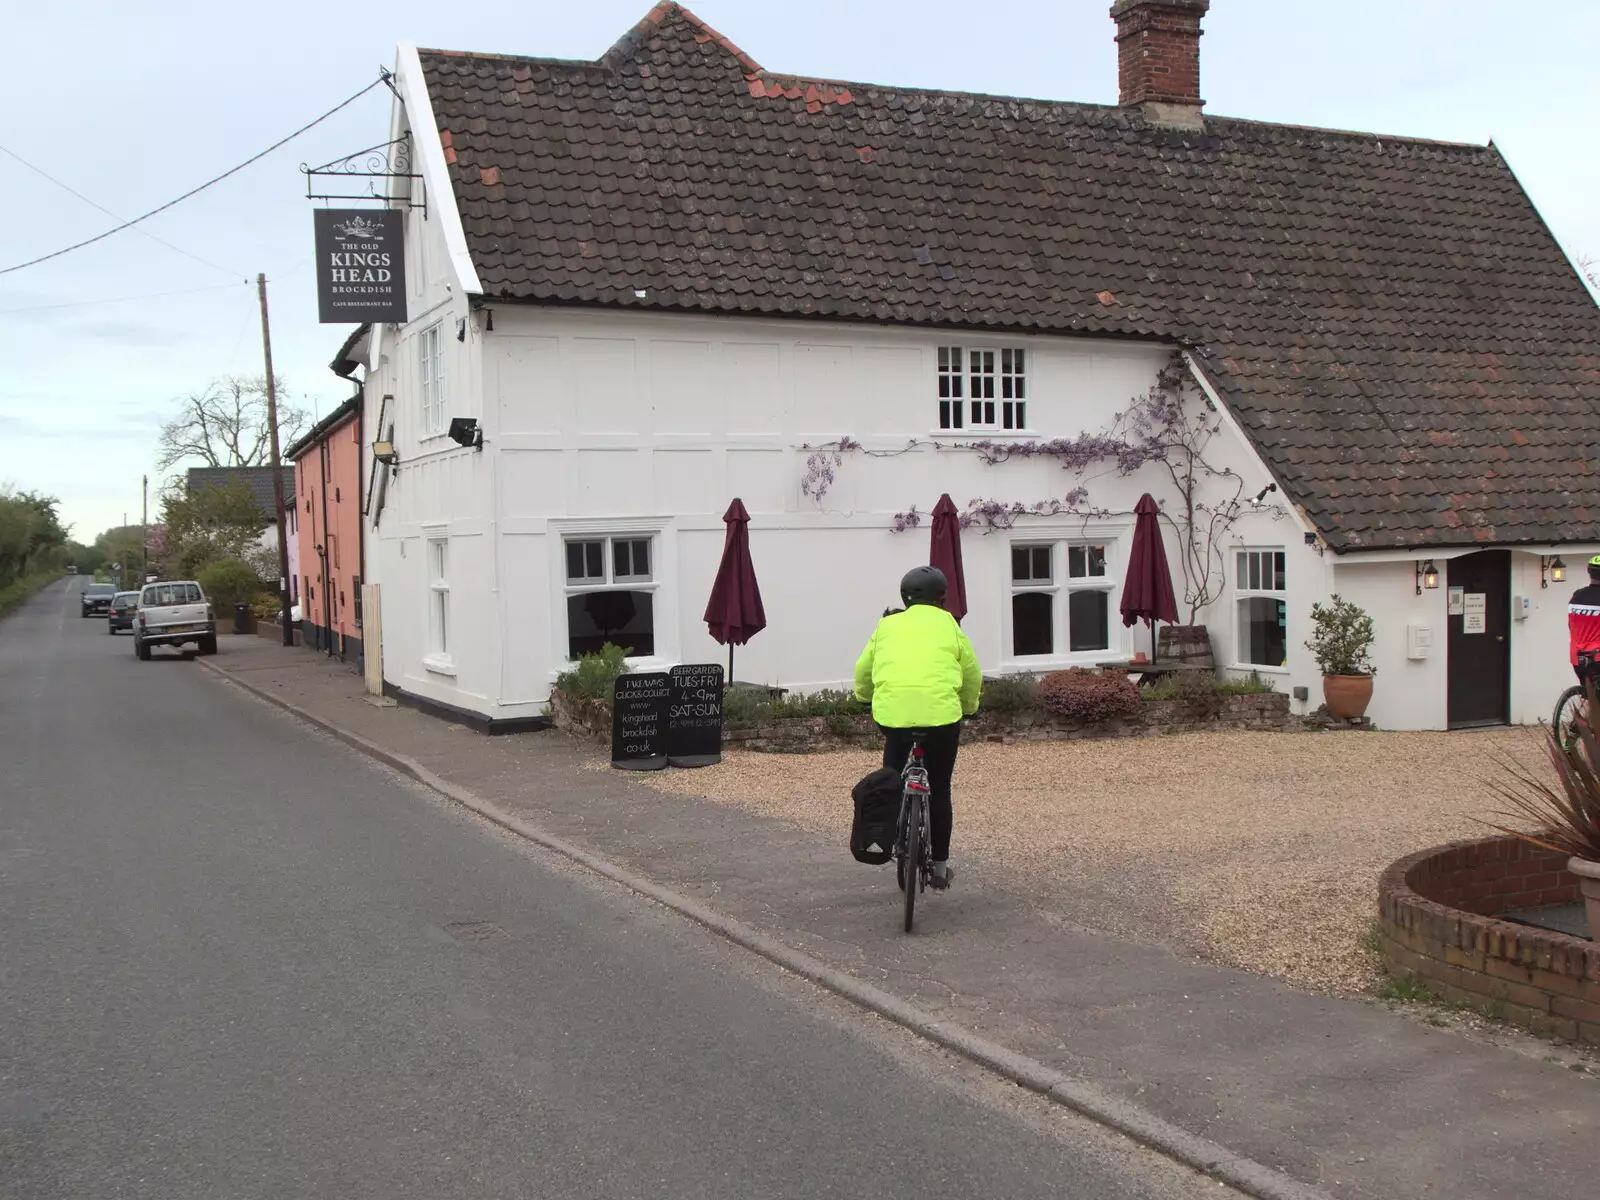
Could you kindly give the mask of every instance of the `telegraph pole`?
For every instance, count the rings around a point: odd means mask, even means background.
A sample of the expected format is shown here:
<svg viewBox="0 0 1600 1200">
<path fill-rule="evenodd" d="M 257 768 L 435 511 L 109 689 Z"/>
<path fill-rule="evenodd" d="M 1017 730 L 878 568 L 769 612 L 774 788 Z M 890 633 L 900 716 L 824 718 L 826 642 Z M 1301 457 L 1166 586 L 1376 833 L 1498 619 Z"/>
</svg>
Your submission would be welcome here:
<svg viewBox="0 0 1600 1200">
<path fill-rule="evenodd" d="M 290 617 L 289 576 L 286 522 L 277 415 L 275 383 L 271 351 L 266 280 L 263 272 L 257 278 L 261 314 L 262 336 L 266 378 L 266 395 L 270 440 L 270 461 L 272 469 L 280 574 L 279 582 L 280 618 L 284 646 L 293 646 L 293 627 Z"/>
<path fill-rule="evenodd" d="M 147 474 L 142 476 L 141 547 L 141 564 L 139 581 L 142 588 L 149 574 L 148 567 L 148 478 Z"/>
</svg>

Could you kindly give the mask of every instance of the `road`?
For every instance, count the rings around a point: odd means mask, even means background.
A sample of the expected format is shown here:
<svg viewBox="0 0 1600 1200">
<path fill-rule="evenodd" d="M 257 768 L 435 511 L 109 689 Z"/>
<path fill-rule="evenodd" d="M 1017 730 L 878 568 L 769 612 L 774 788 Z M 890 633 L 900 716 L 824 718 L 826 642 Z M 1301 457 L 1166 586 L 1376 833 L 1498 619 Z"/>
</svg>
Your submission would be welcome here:
<svg viewBox="0 0 1600 1200">
<path fill-rule="evenodd" d="M 1167 1198 L 1228 1195 L 1225 1189 L 920 1044 L 639 899 L 492 828 L 257 702 L 169 651 L 139 664 L 128 640 L 77 614 L 78 579 L 54 585 L 0 627 L 0 1197 L 201 1198 L 590 1197 L 980 1197 Z"/>
</svg>

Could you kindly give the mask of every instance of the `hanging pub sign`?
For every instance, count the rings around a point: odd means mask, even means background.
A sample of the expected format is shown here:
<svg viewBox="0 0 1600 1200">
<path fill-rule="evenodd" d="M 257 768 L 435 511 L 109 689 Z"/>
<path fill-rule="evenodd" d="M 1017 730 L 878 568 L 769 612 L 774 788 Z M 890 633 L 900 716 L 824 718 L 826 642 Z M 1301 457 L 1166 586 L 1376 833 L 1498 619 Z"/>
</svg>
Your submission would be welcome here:
<svg viewBox="0 0 1600 1200">
<path fill-rule="evenodd" d="M 375 209 L 314 209 L 317 287 L 320 323 L 404 322 L 408 321 L 404 264 L 404 213 L 399 209 L 379 208 Z"/>
</svg>

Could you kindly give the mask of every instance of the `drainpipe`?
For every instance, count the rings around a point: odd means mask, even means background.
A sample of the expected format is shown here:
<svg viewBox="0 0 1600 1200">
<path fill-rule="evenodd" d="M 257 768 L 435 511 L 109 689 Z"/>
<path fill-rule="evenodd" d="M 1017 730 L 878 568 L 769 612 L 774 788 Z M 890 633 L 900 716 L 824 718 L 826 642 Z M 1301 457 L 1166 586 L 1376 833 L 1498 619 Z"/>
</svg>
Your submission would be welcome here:
<svg viewBox="0 0 1600 1200">
<path fill-rule="evenodd" d="M 364 381 L 356 388 L 357 404 L 357 463 L 355 508 L 358 533 L 358 560 L 361 582 L 364 586 L 368 578 L 365 563 L 365 519 L 363 515 L 365 508 L 363 490 L 366 473 L 363 468 L 362 456 L 365 444 L 364 399 Z M 361 631 L 364 657 L 366 652 L 365 631 L 364 626 Z"/>
<path fill-rule="evenodd" d="M 324 608 L 327 643 L 326 652 L 329 657 L 333 657 L 333 608 L 331 601 L 334 586 L 329 563 L 330 557 L 327 546 L 330 533 L 328 522 L 328 507 L 326 501 L 329 474 L 327 432 L 319 442 L 320 475 L 322 480 L 321 497 L 323 537 L 321 554 L 324 589 Z"/>
</svg>

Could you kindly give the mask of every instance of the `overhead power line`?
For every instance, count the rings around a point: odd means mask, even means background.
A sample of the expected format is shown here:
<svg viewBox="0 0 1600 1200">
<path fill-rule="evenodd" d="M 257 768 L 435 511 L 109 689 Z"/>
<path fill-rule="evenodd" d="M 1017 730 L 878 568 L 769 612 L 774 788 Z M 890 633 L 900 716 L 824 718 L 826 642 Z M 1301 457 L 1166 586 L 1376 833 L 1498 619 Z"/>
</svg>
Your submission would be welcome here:
<svg viewBox="0 0 1600 1200">
<path fill-rule="evenodd" d="M 380 77 L 326 112 L 246 160 L 164 204 L 102 233 L 58 250 L 0 270 L 0 275 L 8 274 L 53 259 L 103 240 L 171 208 L 244 169 L 329 118 L 384 82 L 384 77 Z"/>
<path fill-rule="evenodd" d="M 219 291 L 249 285 L 249 280 L 242 280 L 236 283 L 213 285 L 203 287 L 151 293 L 140 295 L 1 309 L 0 315 L 49 311 L 128 302 Z"/>
<path fill-rule="evenodd" d="M 0 152 L 8 156 L 24 167 L 92 207 L 118 221 L 125 221 L 124 217 L 106 208 L 24 158 L 4 145 L 0 145 Z M 138 232 L 150 239 L 201 264 L 230 275 L 243 277 L 241 273 L 221 266 L 188 251 L 140 227 Z"/>
</svg>

